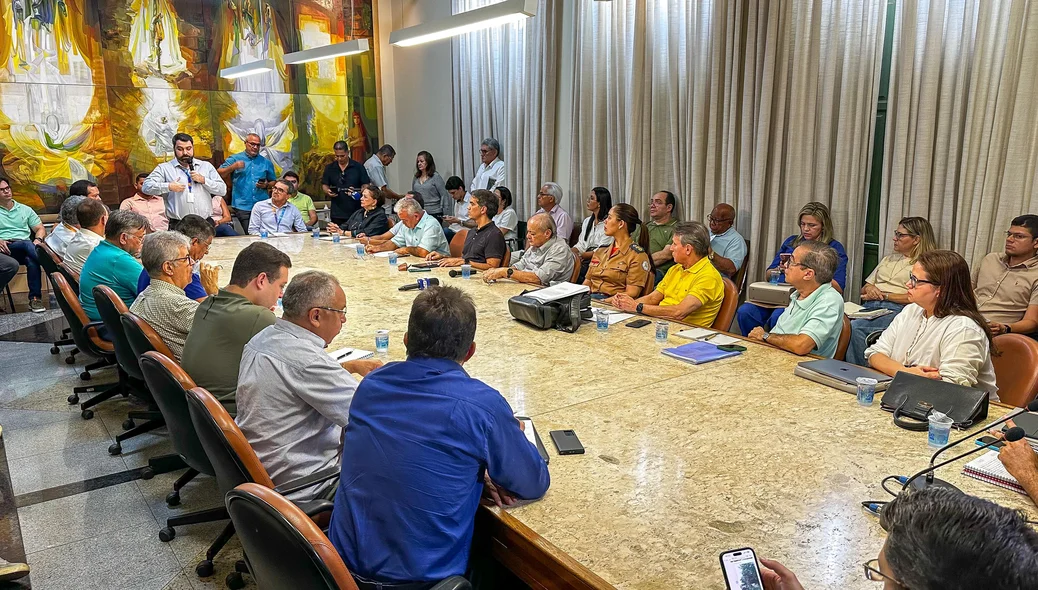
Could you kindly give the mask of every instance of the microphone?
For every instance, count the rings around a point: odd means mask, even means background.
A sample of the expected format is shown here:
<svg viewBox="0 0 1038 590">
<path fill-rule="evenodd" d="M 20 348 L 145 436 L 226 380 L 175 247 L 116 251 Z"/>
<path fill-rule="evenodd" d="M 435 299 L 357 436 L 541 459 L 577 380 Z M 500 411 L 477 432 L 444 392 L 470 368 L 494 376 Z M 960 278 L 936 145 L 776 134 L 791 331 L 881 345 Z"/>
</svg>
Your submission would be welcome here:
<svg viewBox="0 0 1038 590">
<path fill-rule="evenodd" d="M 453 278 L 459 277 L 462 276 L 462 271 L 453 269 L 449 271 L 449 276 Z M 472 274 L 478 274 L 479 272 L 480 271 L 474 269 L 469 272 Z"/>
<path fill-rule="evenodd" d="M 939 464 L 930 466 L 909 478 L 903 486 L 902 491 L 912 487 L 916 492 L 931 487 L 938 487 L 960 492 L 955 486 L 941 480 L 933 479 L 933 472 L 938 468 L 985 449 L 994 448 L 994 443 L 989 443 L 982 446 L 978 446 Z M 1014 442 L 1025 438 L 1025 430 L 1020 427 L 1014 427 L 1006 430 L 1004 440 L 1010 442 Z M 927 478 L 918 479 L 925 474 Z"/>
<path fill-rule="evenodd" d="M 947 450 L 967 440 L 971 440 L 980 433 L 987 431 L 996 426 L 1006 422 L 1026 412 L 1038 412 L 1038 399 L 1031 402 L 1023 408 L 1019 408 L 1007 414 L 1001 418 L 937 450 L 932 456 L 930 462 L 930 467 L 933 468 L 935 462 L 940 455 Z M 927 474 L 925 486 L 929 486 L 935 483 L 934 473 L 931 471 Z"/>
<path fill-rule="evenodd" d="M 436 278 L 427 278 L 429 279 L 422 278 L 413 283 L 402 286 L 397 289 L 400 291 L 411 291 L 420 289 L 421 287 L 420 283 L 425 280 L 427 283 L 426 287 L 436 286 L 439 285 L 439 280 Z"/>
</svg>

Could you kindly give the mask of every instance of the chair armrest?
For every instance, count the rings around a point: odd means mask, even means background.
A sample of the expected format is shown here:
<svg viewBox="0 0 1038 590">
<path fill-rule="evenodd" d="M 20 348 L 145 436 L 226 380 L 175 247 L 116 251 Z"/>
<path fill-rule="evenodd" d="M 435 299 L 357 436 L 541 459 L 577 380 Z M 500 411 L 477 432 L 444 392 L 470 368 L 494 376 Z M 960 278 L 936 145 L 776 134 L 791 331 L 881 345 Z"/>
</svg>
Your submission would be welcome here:
<svg viewBox="0 0 1038 590">
<path fill-rule="evenodd" d="M 429 590 L 471 590 L 472 586 L 468 580 L 461 576 L 456 575 L 446 579 L 438 583 Z"/>
<path fill-rule="evenodd" d="M 114 344 L 101 338 L 98 332 L 98 330 L 104 326 L 103 322 L 99 321 L 87 323 L 87 325 L 83 328 L 95 346 L 105 352 L 114 352 Z"/>
<path fill-rule="evenodd" d="M 291 481 L 276 487 L 274 491 L 282 495 L 288 495 L 292 493 L 312 486 L 329 480 L 335 477 L 338 477 L 341 471 L 341 467 L 337 466 L 333 466 L 321 471 L 316 472 L 308 476 Z"/>
<path fill-rule="evenodd" d="M 325 513 L 330 513 L 333 508 L 333 502 L 323 499 L 318 499 L 306 501 L 293 502 L 295 505 L 312 519 L 316 516 Z"/>
</svg>

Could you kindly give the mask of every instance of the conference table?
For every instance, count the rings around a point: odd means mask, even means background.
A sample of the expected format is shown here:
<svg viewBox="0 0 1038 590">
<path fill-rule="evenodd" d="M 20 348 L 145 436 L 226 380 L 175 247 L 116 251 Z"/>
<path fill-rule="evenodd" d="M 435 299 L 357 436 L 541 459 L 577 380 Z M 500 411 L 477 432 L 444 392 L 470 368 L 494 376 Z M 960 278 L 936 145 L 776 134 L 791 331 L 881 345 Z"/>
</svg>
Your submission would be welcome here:
<svg viewBox="0 0 1038 590">
<path fill-rule="evenodd" d="M 388 362 L 406 359 L 403 337 L 415 292 L 397 289 L 424 276 L 464 290 L 477 304 L 476 352 L 464 370 L 500 391 L 517 414 L 531 416 L 550 456 L 551 487 L 543 499 L 511 508 L 481 507 L 477 527 L 480 548 L 534 588 L 725 588 L 718 560 L 722 551 L 747 547 L 792 569 L 806 588 L 874 588 L 876 583 L 865 581 L 861 564 L 877 556 L 885 537 L 878 520 L 861 509 L 861 500 L 891 498 L 879 485 L 887 474 L 909 475 L 927 466 L 930 454 L 925 433 L 898 429 L 877 402 L 871 407 L 859 407 L 855 396 L 792 375 L 801 358 L 764 344 L 746 342 L 747 351 L 740 356 L 697 366 L 663 356 L 652 326 L 636 329 L 617 324 L 600 333 L 591 322 L 574 333 L 535 330 L 510 318 L 506 301 L 529 287 L 506 280 L 487 285 L 474 274 L 469 280 L 449 277 L 447 268 L 427 273 L 400 272 L 387 259 L 368 255 L 358 260 L 353 244 L 316 240 L 307 233 L 264 240 L 292 256 L 292 276 L 310 268 L 327 271 L 339 279 L 347 295 L 347 322 L 329 349 L 352 347 L 374 350 L 375 330 L 390 330 Z M 960 463 L 941 469 L 939 476 L 971 494 L 1038 515 L 1028 497 L 963 476 Z M 204 262 L 221 265 L 220 284 L 227 284 L 235 255 L 256 237 L 216 239 Z M 559 456 L 547 433 L 559 429 L 574 429 L 586 454 Z M 685 327 L 675 323 L 670 326 L 670 346 L 688 342 L 673 333 Z M 994 404 L 989 413 L 992 420 L 1009 410 Z"/>
</svg>

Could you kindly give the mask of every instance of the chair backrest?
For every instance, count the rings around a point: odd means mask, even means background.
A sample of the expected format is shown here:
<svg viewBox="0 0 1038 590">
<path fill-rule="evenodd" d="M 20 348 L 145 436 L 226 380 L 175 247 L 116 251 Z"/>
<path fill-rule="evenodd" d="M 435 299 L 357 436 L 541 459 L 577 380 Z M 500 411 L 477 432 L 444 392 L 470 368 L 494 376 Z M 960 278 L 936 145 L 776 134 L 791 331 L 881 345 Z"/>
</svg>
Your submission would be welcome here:
<svg viewBox="0 0 1038 590">
<path fill-rule="evenodd" d="M 576 284 L 579 278 L 581 267 L 581 257 L 575 253 L 571 253 L 574 258 L 574 266 L 572 274 L 569 282 Z"/>
<path fill-rule="evenodd" d="M 653 292 L 654 290 L 656 279 L 654 272 L 650 271 L 648 274 L 648 276 L 645 287 L 640 296 L 644 296 Z"/>
<path fill-rule="evenodd" d="M 462 256 L 464 244 L 469 230 L 465 229 L 462 229 L 453 236 L 449 246 L 450 253 L 451 257 L 457 258 Z"/>
<path fill-rule="evenodd" d="M 737 293 L 741 293 L 745 287 L 745 283 L 750 253 L 750 242 L 746 239 L 746 254 L 742 264 L 733 277 L 732 280 L 737 289 Z"/>
<path fill-rule="evenodd" d="M 242 545 L 250 573 L 260 588 L 304 588 L 338 590 L 357 590 L 357 586 L 341 557 L 322 530 L 297 506 L 273 490 L 254 483 L 243 483 L 227 494 L 224 502 Z"/>
<path fill-rule="evenodd" d="M 568 239 L 568 245 L 571 247 L 575 245 L 580 238 L 581 225 L 575 223 Z"/>
<path fill-rule="evenodd" d="M 208 475 L 214 475 L 214 470 L 195 430 L 188 407 L 187 392 L 197 386 L 187 374 L 173 359 L 153 350 L 142 353 L 140 363 L 144 378 L 165 421 L 175 451 L 184 458 L 189 467 Z"/>
<path fill-rule="evenodd" d="M 506 268 L 510 265 L 511 251 L 506 244 L 505 254 L 502 263 L 502 268 Z"/>
<path fill-rule="evenodd" d="M 73 341 L 78 349 L 94 356 L 106 356 L 114 350 L 111 344 L 103 341 L 94 327 L 86 328 L 90 322 L 77 297 L 62 274 L 52 272 L 49 276 L 57 302 L 69 325 Z"/>
<path fill-rule="evenodd" d="M 849 345 L 851 334 L 851 323 L 849 317 L 844 314 L 843 317 L 843 323 L 836 350 L 833 358 L 841 361 L 845 360 L 846 352 Z"/>
<path fill-rule="evenodd" d="M 189 389 L 187 395 L 189 411 L 193 425 L 204 450 L 213 468 L 221 494 L 225 494 L 243 483 L 253 482 L 272 489 L 274 485 L 270 477 L 245 437 L 221 403 L 206 390 L 200 387 Z"/>
<path fill-rule="evenodd" d="M 995 336 L 994 343 L 999 355 L 992 354 L 991 358 L 998 388 L 1000 402 L 1022 408 L 1038 397 L 1038 342 L 1028 336 L 1012 333 Z"/>
<path fill-rule="evenodd" d="M 92 290 L 99 315 L 114 346 L 116 359 L 121 369 L 134 379 L 143 380 L 143 376 L 138 360 L 138 355 L 135 355 L 126 336 L 120 315 L 129 311 L 121 299 L 110 287 L 103 285 L 98 285 Z"/>
<path fill-rule="evenodd" d="M 62 261 L 61 257 L 56 254 L 51 247 L 44 242 L 40 242 L 36 247 L 37 258 L 40 264 L 46 273 L 60 272 L 59 265 Z"/>
<path fill-rule="evenodd" d="M 737 309 L 739 304 L 739 292 L 735 283 L 727 278 L 722 276 L 724 292 L 722 303 L 714 322 L 710 328 L 717 330 L 728 331 L 731 327 Z"/>
<path fill-rule="evenodd" d="M 78 298 L 79 292 L 79 283 L 80 275 L 65 263 L 63 262 L 58 265 L 61 273 L 64 277 L 72 290 Z"/>
<path fill-rule="evenodd" d="M 175 357 L 164 342 L 159 334 L 144 320 L 135 314 L 127 311 L 121 317 L 124 333 L 137 360 L 148 351 L 155 351 L 171 359 Z"/>
</svg>

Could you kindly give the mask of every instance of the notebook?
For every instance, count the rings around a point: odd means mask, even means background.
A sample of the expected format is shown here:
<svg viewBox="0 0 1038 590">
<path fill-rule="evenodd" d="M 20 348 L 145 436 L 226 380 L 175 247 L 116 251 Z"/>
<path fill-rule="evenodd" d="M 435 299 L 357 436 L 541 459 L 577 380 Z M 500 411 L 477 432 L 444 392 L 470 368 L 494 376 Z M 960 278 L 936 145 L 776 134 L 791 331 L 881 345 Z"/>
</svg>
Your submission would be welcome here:
<svg viewBox="0 0 1038 590">
<path fill-rule="evenodd" d="M 725 351 L 721 350 L 715 345 L 708 342 L 696 341 L 676 347 L 663 349 L 662 353 L 667 356 L 693 364 L 702 364 L 717 360 L 736 356 L 742 353 L 738 351 Z"/>
<path fill-rule="evenodd" d="M 373 352 L 360 349 L 344 348 L 334 351 L 329 351 L 329 354 L 336 362 L 341 363 L 373 357 Z"/>
<path fill-rule="evenodd" d="M 845 302 L 845 314 L 852 319 L 875 319 L 875 318 L 894 313 L 892 310 L 883 308 L 867 310 L 864 307 L 853 302 L 847 301 L 849 302 Z"/>
<path fill-rule="evenodd" d="M 998 458 L 998 452 L 991 451 L 966 464 L 963 469 L 964 475 L 1023 494 L 1027 493 L 1013 476 L 1008 473 Z"/>
</svg>

